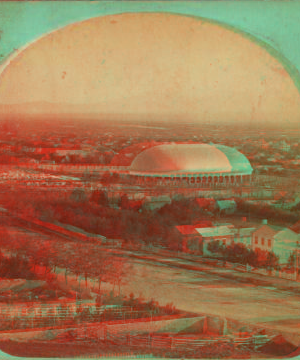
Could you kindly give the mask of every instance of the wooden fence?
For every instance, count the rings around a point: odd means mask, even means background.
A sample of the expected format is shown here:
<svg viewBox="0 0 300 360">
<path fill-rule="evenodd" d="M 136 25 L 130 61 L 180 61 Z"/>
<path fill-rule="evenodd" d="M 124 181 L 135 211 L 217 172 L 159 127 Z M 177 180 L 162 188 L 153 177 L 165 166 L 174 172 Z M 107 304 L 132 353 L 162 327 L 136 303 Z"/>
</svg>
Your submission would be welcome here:
<svg viewBox="0 0 300 360">
<path fill-rule="evenodd" d="M 183 337 L 154 334 L 136 335 L 119 335 L 115 334 L 110 340 L 118 344 L 122 344 L 130 346 L 145 347 L 166 349 L 173 350 L 196 350 L 207 346 L 218 345 L 231 345 L 236 348 L 242 347 L 256 350 L 271 341 L 275 336 L 261 335 L 254 335 L 246 337 L 236 337 L 228 335 L 213 337 L 193 337 L 181 336 Z"/>
</svg>

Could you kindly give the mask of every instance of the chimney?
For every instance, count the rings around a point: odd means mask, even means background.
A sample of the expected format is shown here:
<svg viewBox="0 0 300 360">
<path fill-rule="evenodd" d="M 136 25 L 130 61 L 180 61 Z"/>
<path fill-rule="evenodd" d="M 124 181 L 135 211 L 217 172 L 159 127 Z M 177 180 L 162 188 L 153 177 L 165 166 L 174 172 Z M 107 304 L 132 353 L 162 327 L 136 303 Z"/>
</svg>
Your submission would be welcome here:
<svg viewBox="0 0 300 360">
<path fill-rule="evenodd" d="M 262 222 L 263 225 L 267 225 L 268 224 L 268 220 L 267 219 L 263 219 Z"/>
</svg>

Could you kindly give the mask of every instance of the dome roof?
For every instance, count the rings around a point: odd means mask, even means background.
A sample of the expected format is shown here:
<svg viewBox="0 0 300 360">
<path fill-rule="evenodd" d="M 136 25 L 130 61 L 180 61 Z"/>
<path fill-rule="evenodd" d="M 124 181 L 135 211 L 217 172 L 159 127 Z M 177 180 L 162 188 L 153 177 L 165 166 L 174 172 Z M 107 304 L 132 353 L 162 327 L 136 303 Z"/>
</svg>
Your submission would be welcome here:
<svg viewBox="0 0 300 360">
<path fill-rule="evenodd" d="M 188 173 L 192 172 L 197 173 L 235 173 L 252 174 L 252 168 L 246 157 L 235 149 L 223 145 L 205 144 L 177 144 L 173 143 L 171 144 L 157 145 L 145 150 L 138 154 L 132 162 L 130 168 L 130 172 L 155 173 Z"/>
<path fill-rule="evenodd" d="M 231 172 L 236 173 L 252 173 L 253 170 L 249 161 L 242 153 L 233 148 L 227 146 L 221 145 L 215 145 L 217 144 L 213 145 L 218 149 L 222 151 L 226 156 L 230 162 L 232 166 L 232 168 Z"/>
</svg>

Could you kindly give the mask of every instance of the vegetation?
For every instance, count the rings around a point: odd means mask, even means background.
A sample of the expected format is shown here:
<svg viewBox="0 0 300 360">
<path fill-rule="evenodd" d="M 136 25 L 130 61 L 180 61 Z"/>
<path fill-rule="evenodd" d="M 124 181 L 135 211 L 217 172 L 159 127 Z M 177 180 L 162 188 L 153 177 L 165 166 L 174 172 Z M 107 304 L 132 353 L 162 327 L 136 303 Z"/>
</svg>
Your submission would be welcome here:
<svg viewBox="0 0 300 360">
<path fill-rule="evenodd" d="M 236 214 L 244 215 L 252 217 L 259 219 L 272 219 L 273 223 L 281 225 L 282 224 L 286 226 L 286 224 L 293 224 L 297 222 L 300 216 L 294 212 L 289 211 L 280 209 L 275 209 L 268 205 L 264 205 L 252 204 L 248 202 L 238 198 L 235 200 L 237 205 L 237 209 Z"/>
<path fill-rule="evenodd" d="M 263 251 L 253 251 L 252 249 L 248 249 L 244 244 L 237 243 L 233 243 L 227 246 L 225 246 L 222 242 L 218 241 L 210 241 L 207 247 L 208 251 L 218 256 L 219 255 L 222 259 L 230 262 L 253 266 L 254 267 L 259 267 L 264 268 L 268 270 L 279 269 L 279 258 L 273 252 Z"/>
<path fill-rule="evenodd" d="M 57 272 L 58 268 L 64 271 L 65 284 L 68 285 L 69 276 L 72 275 L 76 278 L 79 284 L 79 291 L 85 293 L 84 288 L 88 287 L 89 280 L 94 290 L 101 294 L 101 286 L 103 282 L 111 283 L 112 288 L 120 293 L 126 275 L 130 274 L 131 268 L 124 258 L 120 257 L 112 256 L 109 251 L 105 250 L 96 244 L 59 241 L 47 241 L 43 239 L 37 239 L 29 240 L 22 238 L 15 238 L 4 232 L 2 234 L 0 245 L 8 255 L 0 256 L 0 276 L 8 278 L 35 279 L 50 280 L 57 277 Z M 80 285 L 83 278 L 84 286 Z"/>
<path fill-rule="evenodd" d="M 103 301 L 89 304 L 85 304 L 81 302 L 77 302 L 74 309 L 74 304 L 69 304 L 62 301 L 57 305 L 48 305 L 43 307 L 44 311 L 35 313 L 33 308 L 29 309 L 27 314 L 19 314 L 13 317 L 9 316 L 3 318 L 0 326 L 0 330 L 15 329 L 19 329 L 60 326 L 77 325 L 87 323 L 100 322 L 116 320 L 122 320 L 147 318 L 155 316 L 175 315 L 181 313 L 171 304 L 161 306 L 158 302 L 153 300 L 146 301 L 141 298 L 135 298 L 133 294 L 128 297 L 115 295 L 111 293 L 102 297 Z"/>
<path fill-rule="evenodd" d="M 38 279 L 38 277 L 33 270 L 29 260 L 21 256 L 20 253 L 15 254 L 10 257 L 4 256 L 0 251 L 0 278 L 17 279 L 21 278 L 31 280 Z"/>
</svg>

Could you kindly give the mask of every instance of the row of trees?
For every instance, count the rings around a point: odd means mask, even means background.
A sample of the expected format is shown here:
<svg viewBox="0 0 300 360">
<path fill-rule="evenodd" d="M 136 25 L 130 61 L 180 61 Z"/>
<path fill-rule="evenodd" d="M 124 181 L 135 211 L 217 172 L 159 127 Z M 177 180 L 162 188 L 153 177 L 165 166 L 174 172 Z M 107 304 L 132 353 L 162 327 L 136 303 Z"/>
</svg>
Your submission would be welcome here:
<svg viewBox="0 0 300 360">
<path fill-rule="evenodd" d="M 23 278 L 30 280 L 36 279 L 38 278 L 36 274 L 33 270 L 29 260 L 21 257 L 20 253 L 16 253 L 9 257 L 4 255 L 0 250 L 0 278 L 16 279 Z"/>
<path fill-rule="evenodd" d="M 212 253 L 221 256 L 221 258 L 230 262 L 242 264 L 246 265 L 247 264 L 254 267 L 259 267 L 267 269 L 267 270 L 278 269 L 280 268 L 279 264 L 279 260 L 278 256 L 273 253 L 275 252 L 263 251 L 256 251 L 247 248 L 244 244 L 238 243 L 233 243 L 227 246 L 220 241 L 212 241 L 208 243 L 207 249 Z"/>
<path fill-rule="evenodd" d="M 144 209 L 140 210 L 139 206 L 131 206 L 126 196 L 122 197 L 120 203 L 121 209 L 110 208 L 106 192 L 97 191 L 90 193 L 78 189 L 67 196 L 62 191 L 60 196 L 54 192 L 50 193 L 36 191 L 34 195 L 20 192 L 6 195 L 5 207 L 14 212 L 27 217 L 38 218 L 50 222 L 56 221 L 78 227 L 90 233 L 102 235 L 112 239 L 123 239 L 125 243 L 146 244 L 159 244 L 165 247 L 172 247 L 180 241 L 179 235 L 174 229 L 170 221 L 168 223 L 168 210 L 163 213 L 158 213 Z M 183 217 L 178 210 L 172 221 L 174 225 L 182 224 L 189 219 L 187 216 Z M 187 213 L 192 214 L 192 211 L 183 211 L 183 203 L 181 213 Z M 197 214 L 192 215 L 195 219 Z"/>
<path fill-rule="evenodd" d="M 276 209 L 266 204 L 264 205 L 253 204 L 238 198 L 234 201 L 236 201 L 237 207 L 236 214 L 246 215 L 247 216 L 251 216 L 255 218 L 266 219 L 272 219 L 273 222 L 280 224 L 293 224 L 298 221 L 299 215 L 294 212 L 291 212 L 286 210 Z"/>
<path fill-rule="evenodd" d="M 107 282 L 111 284 L 114 292 L 116 288 L 120 294 L 121 285 L 127 275 L 130 273 L 131 267 L 124 258 L 113 256 L 107 251 L 103 250 L 97 244 L 85 243 L 87 244 L 80 243 L 48 240 L 44 239 L 35 239 L 23 237 L 13 236 L 4 231 L 0 240 L 0 247 L 10 253 L 9 256 L 4 256 L 0 257 L 0 275 L 11 278 L 37 279 L 37 269 L 43 268 L 43 274 L 39 275 L 46 279 L 48 275 L 56 274 L 58 269 L 63 269 L 66 285 L 70 275 L 74 275 L 79 282 L 80 287 L 82 277 L 87 288 L 89 279 L 92 283 L 92 287 L 96 288 L 96 282 L 98 285 L 97 290 L 101 293 L 101 286 L 103 282 Z"/>
</svg>

